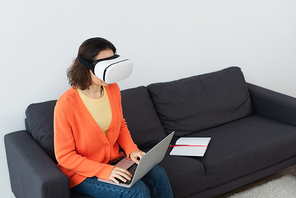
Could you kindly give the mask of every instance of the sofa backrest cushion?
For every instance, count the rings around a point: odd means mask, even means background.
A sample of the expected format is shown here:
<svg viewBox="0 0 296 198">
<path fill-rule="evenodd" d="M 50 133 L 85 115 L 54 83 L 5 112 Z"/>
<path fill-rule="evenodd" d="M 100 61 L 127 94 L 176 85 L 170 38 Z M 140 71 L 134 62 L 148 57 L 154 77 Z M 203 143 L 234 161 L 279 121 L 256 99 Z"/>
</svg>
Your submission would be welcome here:
<svg viewBox="0 0 296 198">
<path fill-rule="evenodd" d="M 25 113 L 26 113 L 26 129 L 39 144 L 43 149 L 51 158 L 52 160 L 56 162 L 55 155 L 54 155 L 53 124 L 53 117 L 54 109 L 56 102 L 56 100 L 52 100 L 54 101 L 49 101 L 45 102 L 32 104 L 28 106 Z"/>
<path fill-rule="evenodd" d="M 155 110 L 152 102 L 150 98 L 149 93 L 146 87 L 142 86 L 140 87 L 124 90 L 121 92 L 122 96 L 122 102 L 123 114 L 134 141 L 140 149 L 148 148 L 152 147 L 165 137 L 165 133 L 160 121 Z"/>
<path fill-rule="evenodd" d="M 215 72 L 206 74 L 182 79 L 170 82 L 158 83 L 152 84 L 148 86 L 148 89 L 156 110 L 166 133 L 170 133 L 171 131 L 175 131 L 175 136 L 181 136 L 186 135 L 209 128 L 213 127 L 245 117 L 252 113 L 252 106 L 251 101 L 245 80 L 240 68 L 236 67 L 231 67 Z"/>
</svg>

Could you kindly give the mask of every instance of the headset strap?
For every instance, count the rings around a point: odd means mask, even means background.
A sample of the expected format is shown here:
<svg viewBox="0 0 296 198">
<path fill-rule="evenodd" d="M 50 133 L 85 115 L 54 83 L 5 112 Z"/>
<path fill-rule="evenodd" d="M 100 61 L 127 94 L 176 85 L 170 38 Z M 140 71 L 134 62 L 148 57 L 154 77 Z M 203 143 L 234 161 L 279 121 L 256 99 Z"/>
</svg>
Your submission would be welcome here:
<svg viewBox="0 0 296 198">
<path fill-rule="evenodd" d="M 78 55 L 78 59 L 81 64 L 85 67 L 89 69 L 94 73 L 94 66 L 96 66 L 91 63 L 93 62 L 84 59 Z"/>
<path fill-rule="evenodd" d="M 97 63 L 101 61 L 110 60 L 120 57 L 118 56 L 120 55 L 116 54 L 113 56 L 102 59 L 99 59 L 93 62 L 89 60 L 84 59 L 80 56 L 78 54 L 78 59 L 81 64 L 85 67 L 89 69 L 94 73 L 92 74 L 96 74 L 94 72 L 94 68 Z"/>
</svg>

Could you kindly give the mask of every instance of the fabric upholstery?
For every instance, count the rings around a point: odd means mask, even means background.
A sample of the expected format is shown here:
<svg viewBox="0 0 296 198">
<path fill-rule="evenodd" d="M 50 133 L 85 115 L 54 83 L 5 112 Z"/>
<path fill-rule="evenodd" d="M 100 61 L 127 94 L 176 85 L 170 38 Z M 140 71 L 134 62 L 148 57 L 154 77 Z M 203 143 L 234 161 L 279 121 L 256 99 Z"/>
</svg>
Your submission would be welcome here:
<svg viewBox="0 0 296 198">
<path fill-rule="evenodd" d="M 289 96 L 273 91 L 264 88 L 248 83 L 248 89 L 251 96 L 253 102 L 252 102 L 254 110 L 256 114 L 268 117 L 274 119 L 296 126 L 296 114 L 295 116 L 296 108 L 296 102 L 294 97 Z"/>
<path fill-rule="evenodd" d="M 27 131 L 19 131 L 5 135 L 5 144 L 7 155 L 7 159 L 9 170 L 11 183 L 11 187 L 16 197 L 23 198 L 67 198 L 70 196 L 69 185 L 69 180 L 49 157 L 36 141 L 32 137 Z"/>
<path fill-rule="evenodd" d="M 225 183 L 229 181 L 260 170 L 294 157 L 296 153 L 296 148 L 295 144 L 296 140 L 296 127 L 285 123 L 257 115 L 252 115 L 245 118 L 217 127 L 193 134 L 190 136 L 207 137 L 211 137 L 211 141 L 204 157 L 198 159 L 205 165 L 206 175 L 210 176 L 211 187 Z"/>
<path fill-rule="evenodd" d="M 133 139 L 134 141 L 140 149 L 150 148 L 157 144 L 161 140 L 165 137 L 165 133 L 154 108 L 147 89 L 147 88 L 142 86 L 135 88 L 122 91 L 122 105 L 124 117 L 125 118 Z"/>
<path fill-rule="evenodd" d="M 172 131 L 176 131 L 175 135 L 180 136 L 189 134 L 242 118 L 252 113 L 252 106 L 249 94 L 244 77 L 239 67 L 231 67 L 220 71 L 202 75 L 182 79 L 175 81 L 163 83 L 157 83 L 149 85 L 148 89 L 156 110 L 166 133 L 170 133 Z"/>
<path fill-rule="evenodd" d="M 167 173 L 170 181 L 173 192 L 174 197 L 188 197 L 188 196 L 196 193 L 206 189 L 208 184 L 206 181 L 204 165 L 198 160 L 192 157 L 176 156 L 171 156 L 167 154 L 163 160 L 158 164 L 163 167 Z M 169 153 L 171 149 L 168 149 L 168 152 Z"/>
<path fill-rule="evenodd" d="M 44 150 L 50 157 L 50 158 L 56 162 L 54 151 L 53 130 L 53 115 L 54 109 L 56 102 L 56 100 L 52 100 L 54 101 L 49 101 L 45 102 L 32 104 L 28 106 L 25 113 L 26 113 L 26 124 L 27 130 L 32 136 L 40 145 Z"/>
</svg>

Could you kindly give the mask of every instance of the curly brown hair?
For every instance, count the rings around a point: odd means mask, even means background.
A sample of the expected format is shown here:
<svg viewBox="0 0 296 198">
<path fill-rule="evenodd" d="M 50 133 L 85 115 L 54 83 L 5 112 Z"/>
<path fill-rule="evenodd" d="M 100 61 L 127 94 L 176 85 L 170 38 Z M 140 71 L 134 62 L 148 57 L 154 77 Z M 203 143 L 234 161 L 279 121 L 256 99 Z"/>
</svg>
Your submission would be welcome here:
<svg viewBox="0 0 296 198">
<path fill-rule="evenodd" d="M 90 61 L 94 61 L 95 57 L 102 51 L 109 49 L 111 49 L 114 53 L 115 54 L 116 53 L 116 49 L 114 45 L 110 42 L 103 38 L 97 37 L 95 38 L 91 38 L 83 42 L 80 46 L 78 52 L 78 56 L 82 57 L 82 58 Z M 73 63 L 71 67 L 67 69 L 67 77 L 70 85 L 78 88 L 82 90 L 88 89 L 89 87 L 92 83 L 90 74 L 90 70 L 82 65 L 79 61 L 77 57 Z"/>
</svg>

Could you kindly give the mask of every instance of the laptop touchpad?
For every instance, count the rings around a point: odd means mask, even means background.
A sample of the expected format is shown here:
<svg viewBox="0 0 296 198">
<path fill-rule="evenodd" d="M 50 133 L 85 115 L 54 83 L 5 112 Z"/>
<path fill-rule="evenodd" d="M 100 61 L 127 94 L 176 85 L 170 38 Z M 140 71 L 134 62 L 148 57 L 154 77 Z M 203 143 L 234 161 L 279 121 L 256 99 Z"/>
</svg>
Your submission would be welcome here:
<svg viewBox="0 0 296 198">
<path fill-rule="evenodd" d="M 125 158 L 118 162 L 118 163 L 114 166 L 122 168 L 127 169 L 132 165 L 135 163 L 130 159 L 129 160 L 126 156 Z"/>
</svg>

